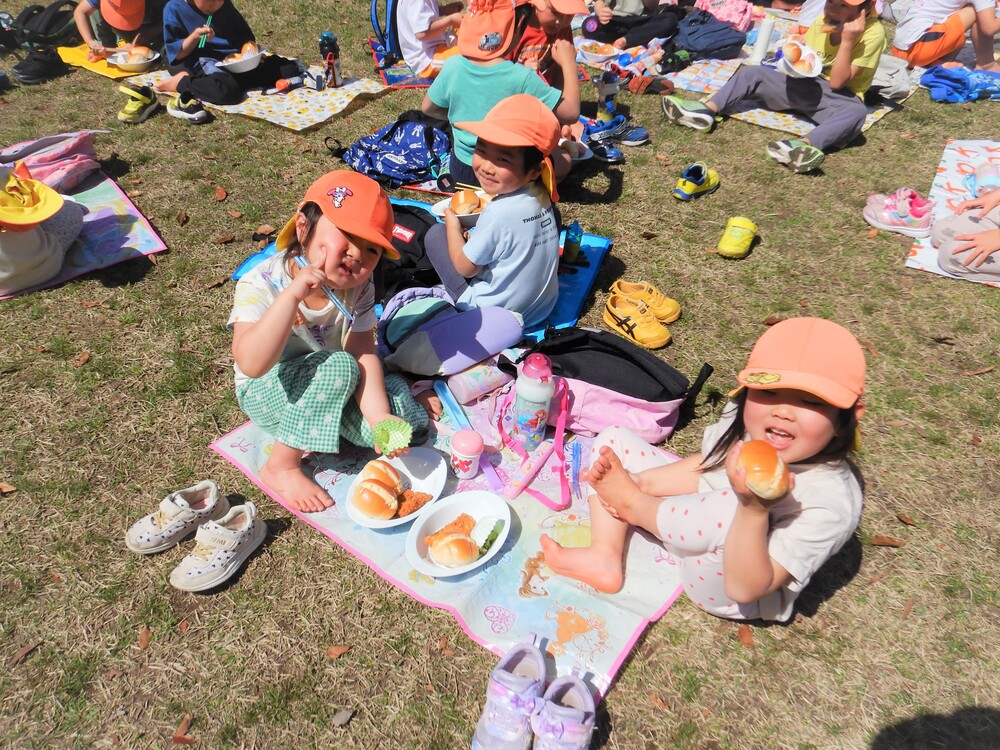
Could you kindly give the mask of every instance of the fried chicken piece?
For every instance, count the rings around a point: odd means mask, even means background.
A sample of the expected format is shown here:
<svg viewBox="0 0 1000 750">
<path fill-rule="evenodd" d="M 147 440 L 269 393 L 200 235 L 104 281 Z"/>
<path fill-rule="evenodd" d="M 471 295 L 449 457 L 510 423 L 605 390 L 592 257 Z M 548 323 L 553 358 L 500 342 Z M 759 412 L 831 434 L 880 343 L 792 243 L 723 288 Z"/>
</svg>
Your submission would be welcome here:
<svg viewBox="0 0 1000 750">
<path fill-rule="evenodd" d="M 409 515 L 415 512 L 421 508 L 431 500 L 432 495 L 428 493 L 418 492 L 412 489 L 405 489 L 399 496 L 399 506 L 397 512 L 397 516 L 401 517 Z"/>
</svg>

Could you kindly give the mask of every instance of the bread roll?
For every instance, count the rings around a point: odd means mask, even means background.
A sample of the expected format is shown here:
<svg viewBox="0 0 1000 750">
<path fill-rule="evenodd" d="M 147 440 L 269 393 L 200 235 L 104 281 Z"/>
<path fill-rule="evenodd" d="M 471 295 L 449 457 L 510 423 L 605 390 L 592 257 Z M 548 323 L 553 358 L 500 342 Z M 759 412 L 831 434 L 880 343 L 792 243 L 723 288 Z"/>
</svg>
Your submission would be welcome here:
<svg viewBox="0 0 1000 750">
<path fill-rule="evenodd" d="M 801 73 L 808 75 L 812 73 L 814 65 L 814 60 L 800 59 L 799 61 L 793 64 L 794 69 Z"/>
<path fill-rule="evenodd" d="M 453 568 L 463 566 L 475 561 L 479 558 L 479 547 L 467 534 L 453 533 L 436 539 L 435 543 L 428 548 L 431 558 L 440 565 Z"/>
<path fill-rule="evenodd" d="M 834 24 L 825 24 L 820 27 L 820 32 L 826 34 L 830 34 L 835 33 L 841 30 L 840 25 Z"/>
<path fill-rule="evenodd" d="M 258 47 L 253 41 L 249 41 L 242 46 L 240 55 L 245 58 L 258 54 Z"/>
<path fill-rule="evenodd" d="M 460 190 L 454 194 L 451 200 L 451 208 L 456 214 L 465 215 L 476 212 L 479 208 L 480 201 L 478 195 L 472 190 Z"/>
<path fill-rule="evenodd" d="M 737 466 L 745 470 L 747 487 L 757 496 L 765 500 L 777 500 L 785 495 L 789 488 L 789 473 L 785 464 L 771 445 L 764 440 L 751 440 L 742 445 Z"/>
<path fill-rule="evenodd" d="M 372 479 L 367 479 L 358 483 L 352 496 L 351 501 L 359 511 L 372 518 L 383 520 L 389 520 L 395 515 L 398 507 L 397 497 L 391 488 L 379 481 Z"/>
<path fill-rule="evenodd" d="M 143 46 L 135 46 L 126 55 L 126 63 L 140 63 L 145 62 L 152 58 L 153 52 L 150 48 Z"/>
<path fill-rule="evenodd" d="M 794 64 L 800 60 L 803 51 L 799 45 L 792 43 L 786 43 L 782 49 L 782 55 L 790 64 Z"/>
<path fill-rule="evenodd" d="M 361 475 L 362 481 L 371 479 L 380 482 L 393 491 L 397 496 L 403 492 L 403 484 L 401 475 L 392 465 L 385 461 L 381 460 L 375 460 L 369 462 L 364 468 Z"/>
</svg>

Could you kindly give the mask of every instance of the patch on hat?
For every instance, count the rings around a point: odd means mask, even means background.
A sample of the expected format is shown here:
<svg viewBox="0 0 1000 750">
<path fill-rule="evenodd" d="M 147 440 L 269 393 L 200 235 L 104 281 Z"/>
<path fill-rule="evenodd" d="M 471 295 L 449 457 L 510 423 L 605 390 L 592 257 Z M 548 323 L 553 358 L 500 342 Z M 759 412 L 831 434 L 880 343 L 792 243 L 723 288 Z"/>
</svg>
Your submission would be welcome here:
<svg viewBox="0 0 1000 750">
<path fill-rule="evenodd" d="M 503 36 L 498 32 L 494 31 L 483 35 L 480 39 L 478 46 L 480 50 L 487 53 L 491 53 L 500 49 L 503 43 Z"/>
<path fill-rule="evenodd" d="M 781 380 L 780 374 L 776 373 L 758 372 L 745 377 L 744 381 L 749 384 L 764 385 L 771 385 L 777 383 Z"/>
<path fill-rule="evenodd" d="M 327 192 L 327 194 L 331 199 L 332 204 L 336 208 L 341 208 L 344 200 L 348 197 L 355 195 L 348 187 L 338 186 Z"/>
</svg>

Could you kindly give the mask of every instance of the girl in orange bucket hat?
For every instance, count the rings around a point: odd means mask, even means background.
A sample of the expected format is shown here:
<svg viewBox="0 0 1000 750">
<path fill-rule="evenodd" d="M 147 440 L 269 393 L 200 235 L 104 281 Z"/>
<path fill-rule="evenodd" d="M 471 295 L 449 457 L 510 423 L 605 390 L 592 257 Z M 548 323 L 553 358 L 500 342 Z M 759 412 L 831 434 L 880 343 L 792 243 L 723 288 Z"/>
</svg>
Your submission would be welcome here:
<svg viewBox="0 0 1000 750">
<path fill-rule="evenodd" d="M 792 617 L 795 600 L 817 570 L 850 539 L 859 522 L 863 501 L 861 485 L 846 457 L 856 439 L 858 421 L 863 414 L 865 359 L 859 343 L 850 332 L 833 322 L 815 318 L 791 318 L 772 326 L 757 341 L 719 422 L 705 430 L 701 452 L 678 461 L 621 426 L 609 428 L 595 438 L 589 475 L 592 542 L 588 548 L 564 548 L 545 535 L 541 540 L 546 563 L 556 573 L 579 579 L 604 592 L 618 592 L 624 581 L 623 555 L 630 526 L 637 526 L 657 536 L 677 563 L 685 592 L 697 606 L 718 617 L 783 621 Z M 776 471 L 762 486 L 754 469 L 743 466 L 759 444 L 747 440 L 766 442 L 777 455 Z M 792 473 L 785 485 L 780 464 Z"/>
</svg>

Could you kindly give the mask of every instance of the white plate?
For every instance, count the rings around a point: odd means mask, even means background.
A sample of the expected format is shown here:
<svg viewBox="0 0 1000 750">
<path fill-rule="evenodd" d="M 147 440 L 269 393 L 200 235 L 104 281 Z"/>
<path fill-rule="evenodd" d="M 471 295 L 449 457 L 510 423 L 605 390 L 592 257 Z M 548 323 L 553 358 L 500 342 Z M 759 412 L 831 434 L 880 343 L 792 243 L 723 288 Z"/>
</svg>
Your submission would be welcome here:
<svg viewBox="0 0 1000 750">
<path fill-rule="evenodd" d="M 458 216 L 461 226 L 468 228 L 476 225 L 481 214 L 481 211 L 470 214 L 458 214 Z M 451 198 L 449 197 L 441 200 L 431 206 L 431 211 L 437 216 L 443 219 L 445 215 L 445 210 L 450 206 Z M 476 194 L 482 197 L 487 194 L 481 190 L 476 190 Z"/>
<path fill-rule="evenodd" d="M 584 63 L 593 66 L 599 66 L 612 59 L 616 59 L 625 50 L 614 49 L 610 52 L 606 53 L 599 53 L 586 50 L 584 47 L 588 42 L 583 42 L 577 48 L 577 52 Z"/>
<path fill-rule="evenodd" d="M 803 44 L 796 42 L 789 42 L 800 47 L 803 57 L 809 54 L 815 55 L 815 61 L 812 70 L 808 73 L 804 73 L 794 68 L 792 64 L 788 62 L 786 58 L 782 57 L 779 61 L 776 68 L 789 77 L 798 78 L 813 78 L 817 77 L 821 74 L 823 67 L 823 62 L 821 56 L 815 51 Z"/>
<path fill-rule="evenodd" d="M 407 560 L 417 571 L 434 578 L 443 578 L 457 576 L 476 569 L 486 564 L 502 549 L 510 531 L 511 519 L 510 507 L 503 499 L 492 493 L 478 490 L 455 494 L 436 503 L 431 511 L 422 514 L 407 535 L 405 550 Z M 477 560 L 464 566 L 451 568 L 439 565 L 431 559 L 425 541 L 425 537 L 439 530 L 456 519 L 461 513 L 466 513 L 477 521 L 487 517 L 496 517 L 504 524 L 497 538 L 487 552 Z"/>
<path fill-rule="evenodd" d="M 579 156 L 571 157 L 571 161 L 576 162 L 587 160 L 593 157 L 593 151 L 585 144 L 581 142 L 577 142 L 579 146 L 583 149 Z M 561 138 L 559 144 L 560 148 L 569 139 Z"/>
<path fill-rule="evenodd" d="M 442 454 L 431 448 L 411 448 L 407 454 L 391 459 L 384 459 L 401 473 L 403 480 L 404 488 L 410 488 L 416 491 L 431 494 L 432 498 L 419 510 L 406 516 L 383 520 L 370 517 L 358 510 L 351 501 L 355 487 L 360 480 L 360 474 L 355 477 L 348 490 L 346 503 L 348 516 L 359 525 L 373 529 L 384 529 L 398 526 L 412 522 L 425 511 L 438 499 L 444 487 L 447 477 L 447 465 Z"/>
<path fill-rule="evenodd" d="M 259 50 L 256 54 L 227 63 L 219 61 L 218 65 L 227 71 L 235 74 L 248 72 L 258 67 L 262 57 L 266 54 L 264 50 Z"/>
<path fill-rule="evenodd" d="M 128 52 L 123 51 L 112 54 L 105 61 L 125 72 L 130 72 L 139 73 L 148 71 L 158 64 L 160 57 L 159 53 L 154 51 L 151 58 L 143 62 L 133 63 L 125 62 Z"/>
</svg>

